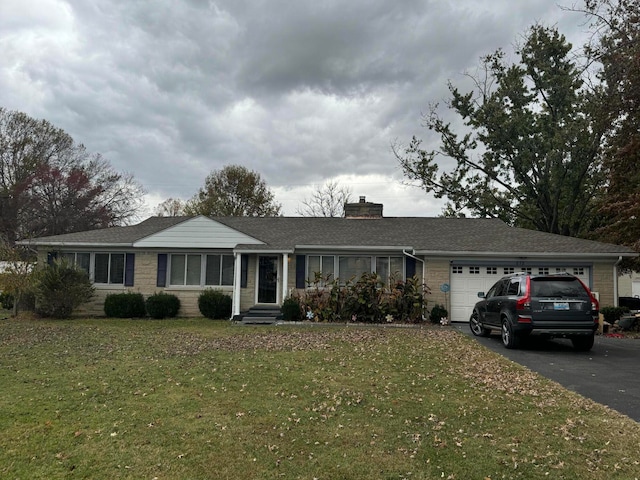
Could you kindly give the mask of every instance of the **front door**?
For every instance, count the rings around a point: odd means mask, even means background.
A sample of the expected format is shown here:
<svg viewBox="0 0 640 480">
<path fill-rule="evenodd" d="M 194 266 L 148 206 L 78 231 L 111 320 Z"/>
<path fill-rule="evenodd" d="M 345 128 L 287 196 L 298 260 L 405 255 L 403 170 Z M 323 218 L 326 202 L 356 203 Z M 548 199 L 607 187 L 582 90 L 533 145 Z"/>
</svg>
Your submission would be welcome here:
<svg viewBox="0 0 640 480">
<path fill-rule="evenodd" d="M 258 303 L 277 303 L 278 256 L 259 256 L 258 283 Z"/>
</svg>

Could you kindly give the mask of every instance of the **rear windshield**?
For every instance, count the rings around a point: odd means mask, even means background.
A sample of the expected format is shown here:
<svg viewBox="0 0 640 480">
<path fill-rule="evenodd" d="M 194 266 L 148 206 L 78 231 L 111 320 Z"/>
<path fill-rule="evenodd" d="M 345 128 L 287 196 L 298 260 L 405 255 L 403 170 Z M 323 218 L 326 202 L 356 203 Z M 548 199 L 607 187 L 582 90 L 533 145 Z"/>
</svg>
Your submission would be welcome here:
<svg viewBox="0 0 640 480">
<path fill-rule="evenodd" d="M 579 280 L 572 278 L 543 278 L 531 278 L 531 297 L 538 297 L 583 298 L 589 298 L 589 295 Z"/>
</svg>

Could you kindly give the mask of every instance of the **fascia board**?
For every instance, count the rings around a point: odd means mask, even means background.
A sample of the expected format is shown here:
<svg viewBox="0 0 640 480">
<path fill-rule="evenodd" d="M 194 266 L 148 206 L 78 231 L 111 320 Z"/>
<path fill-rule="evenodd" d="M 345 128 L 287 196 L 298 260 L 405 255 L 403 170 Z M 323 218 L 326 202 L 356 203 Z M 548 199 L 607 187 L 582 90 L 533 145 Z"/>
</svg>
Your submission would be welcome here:
<svg viewBox="0 0 640 480">
<path fill-rule="evenodd" d="M 638 253 L 628 252 L 597 252 L 587 253 L 565 252 L 489 252 L 467 251 L 444 251 L 416 250 L 413 254 L 420 255 L 438 257 L 470 256 L 473 257 L 525 257 L 529 258 L 534 257 L 553 257 L 592 258 L 606 258 L 631 257 L 637 257 Z"/>
<path fill-rule="evenodd" d="M 295 250 L 325 251 L 405 251 L 403 250 L 413 251 L 413 246 L 408 246 L 397 245 L 389 246 L 368 246 L 346 245 L 295 245 Z"/>
</svg>

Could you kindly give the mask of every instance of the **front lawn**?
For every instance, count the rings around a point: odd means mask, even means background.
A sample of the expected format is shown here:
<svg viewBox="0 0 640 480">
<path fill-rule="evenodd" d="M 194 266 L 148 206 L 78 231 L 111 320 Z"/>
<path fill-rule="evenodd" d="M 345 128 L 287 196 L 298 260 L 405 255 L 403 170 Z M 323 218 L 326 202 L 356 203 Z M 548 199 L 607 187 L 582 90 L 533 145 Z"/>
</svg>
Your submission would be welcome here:
<svg viewBox="0 0 640 480">
<path fill-rule="evenodd" d="M 0 321 L 0 478 L 263 479 L 500 479 L 504 478 L 631 479 L 640 476 L 640 424 L 507 361 L 448 327 L 400 328 L 314 327 L 242 327 L 209 320 L 123 320 L 101 319 L 56 321 L 7 319 Z"/>
</svg>

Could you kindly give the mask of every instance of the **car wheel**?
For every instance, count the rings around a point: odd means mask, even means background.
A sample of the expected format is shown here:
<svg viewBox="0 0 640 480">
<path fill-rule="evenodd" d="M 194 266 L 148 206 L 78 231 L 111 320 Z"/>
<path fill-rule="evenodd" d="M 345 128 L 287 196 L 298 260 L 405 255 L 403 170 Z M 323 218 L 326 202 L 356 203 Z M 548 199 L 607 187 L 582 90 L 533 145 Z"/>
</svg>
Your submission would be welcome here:
<svg viewBox="0 0 640 480">
<path fill-rule="evenodd" d="M 594 344 L 594 335 L 589 335 L 587 336 L 574 337 L 571 339 L 574 349 L 577 351 L 590 351 Z"/>
<path fill-rule="evenodd" d="M 506 348 L 511 349 L 517 348 L 519 344 L 519 338 L 515 334 L 509 320 L 505 318 L 502 322 L 501 331 L 502 342 Z"/>
<path fill-rule="evenodd" d="M 471 316 L 469 321 L 471 332 L 476 336 L 487 337 L 490 333 L 490 329 L 484 328 L 480 322 L 478 312 L 474 311 Z"/>
</svg>

